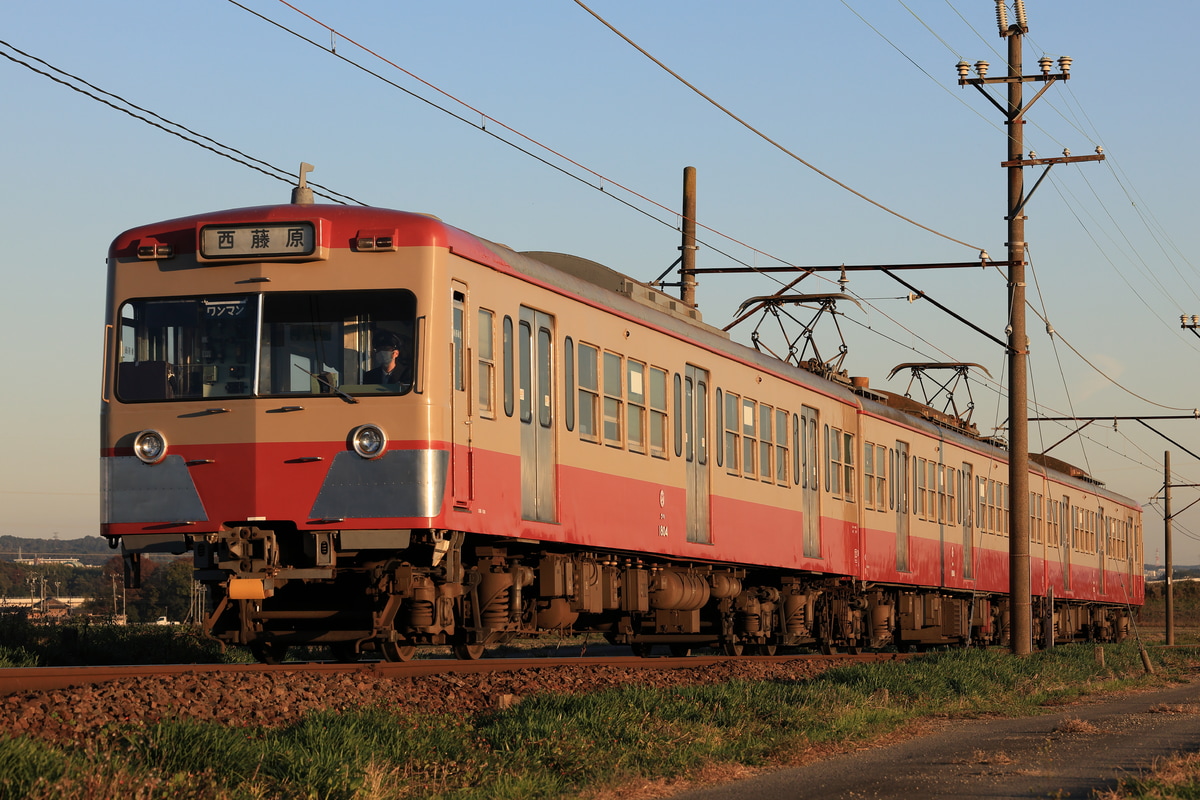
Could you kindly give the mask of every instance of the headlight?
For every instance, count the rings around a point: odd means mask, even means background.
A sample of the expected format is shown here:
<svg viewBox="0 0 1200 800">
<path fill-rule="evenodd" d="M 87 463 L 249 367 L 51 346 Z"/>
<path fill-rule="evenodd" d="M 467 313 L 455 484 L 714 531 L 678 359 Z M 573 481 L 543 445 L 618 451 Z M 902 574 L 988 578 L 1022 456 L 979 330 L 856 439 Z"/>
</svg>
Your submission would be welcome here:
<svg viewBox="0 0 1200 800">
<path fill-rule="evenodd" d="M 146 464 L 154 464 L 159 462 L 166 456 L 167 444 L 163 435 L 154 430 L 144 430 L 136 435 L 133 445 L 134 454 Z"/>
<path fill-rule="evenodd" d="M 351 444 L 356 453 L 365 459 L 374 459 L 382 456 L 387 444 L 387 437 L 379 426 L 372 424 L 366 424 L 358 427 L 351 433 Z"/>
</svg>

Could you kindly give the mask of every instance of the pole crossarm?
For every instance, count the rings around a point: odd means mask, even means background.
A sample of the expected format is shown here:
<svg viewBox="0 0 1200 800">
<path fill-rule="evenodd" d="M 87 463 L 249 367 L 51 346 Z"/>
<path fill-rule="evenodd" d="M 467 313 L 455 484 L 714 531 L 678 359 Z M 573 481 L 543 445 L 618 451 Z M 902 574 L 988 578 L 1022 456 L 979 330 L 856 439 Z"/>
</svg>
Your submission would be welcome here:
<svg viewBox="0 0 1200 800">
<path fill-rule="evenodd" d="M 1106 159 L 1106 155 L 1102 153 L 1083 156 L 1067 156 L 1047 158 L 1024 158 L 1011 161 L 1001 162 L 1000 167 L 1020 167 L 1044 165 L 1051 165 L 1063 163 L 1071 163 L 1089 161 L 1102 161 Z"/>
<path fill-rule="evenodd" d="M 863 271 L 883 271 L 892 270 L 986 268 L 990 266 L 1003 267 L 1010 266 L 1008 261 L 993 261 L 989 257 L 972 262 L 954 262 L 917 264 L 865 265 L 849 266 L 845 265 L 827 266 L 795 266 L 791 265 L 764 267 L 697 268 L 687 271 L 696 274 L 766 273 L 796 272 Z"/>
</svg>

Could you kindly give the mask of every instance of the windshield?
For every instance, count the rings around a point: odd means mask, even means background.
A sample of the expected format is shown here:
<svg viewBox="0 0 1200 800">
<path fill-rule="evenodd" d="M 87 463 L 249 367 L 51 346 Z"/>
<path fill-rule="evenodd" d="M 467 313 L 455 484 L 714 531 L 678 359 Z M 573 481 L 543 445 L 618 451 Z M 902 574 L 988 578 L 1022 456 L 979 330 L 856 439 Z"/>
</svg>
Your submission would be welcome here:
<svg viewBox="0 0 1200 800">
<path fill-rule="evenodd" d="M 121 338 L 116 393 L 123 402 L 262 396 L 403 393 L 411 391 L 415 367 L 414 322 L 416 302 L 413 294 L 405 290 L 221 296 L 133 300 L 121 305 Z"/>
</svg>

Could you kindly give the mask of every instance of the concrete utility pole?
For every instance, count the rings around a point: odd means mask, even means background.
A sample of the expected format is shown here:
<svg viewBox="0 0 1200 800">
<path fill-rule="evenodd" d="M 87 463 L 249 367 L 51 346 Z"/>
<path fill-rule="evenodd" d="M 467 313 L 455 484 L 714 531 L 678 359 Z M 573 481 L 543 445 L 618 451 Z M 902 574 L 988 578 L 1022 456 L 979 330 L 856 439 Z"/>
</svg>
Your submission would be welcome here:
<svg viewBox="0 0 1200 800">
<path fill-rule="evenodd" d="M 1006 116 L 1007 133 L 1007 160 L 1000 165 L 1008 170 L 1008 301 L 1009 323 L 1007 330 L 1009 397 L 1008 409 L 1009 433 L 1010 560 L 1010 647 L 1015 655 L 1029 655 L 1032 651 L 1032 599 L 1029 536 L 1030 525 L 1028 476 L 1027 361 L 1029 346 L 1026 330 L 1025 253 L 1024 207 L 1036 187 L 1025 196 L 1023 169 L 1028 166 L 1046 165 L 1047 170 L 1056 163 L 1102 159 L 1103 155 L 1071 157 L 1066 150 L 1062 158 L 1039 159 L 1032 152 L 1027 160 L 1023 153 L 1024 103 L 1022 89 L 1025 82 L 1039 81 L 1047 83 L 1028 104 L 1033 105 L 1056 79 L 1069 80 L 1070 57 L 1058 58 L 1060 73 L 1050 74 L 1051 59 L 1044 56 L 1039 60 L 1041 75 L 1022 76 L 1022 40 L 1028 29 L 1023 0 L 1015 0 L 1016 22 L 1009 26 L 1005 0 L 997 0 L 997 18 L 1000 37 L 1008 39 L 1008 69 L 1006 77 L 986 78 L 988 63 L 981 60 L 974 65 L 978 78 L 968 78 L 971 67 L 965 60 L 957 64 L 960 85 L 973 85 Z M 1001 105 L 982 87 L 992 83 L 1007 83 L 1007 105 Z"/>
<path fill-rule="evenodd" d="M 697 250 L 696 239 L 696 168 L 688 166 L 684 170 L 682 234 L 680 270 L 682 283 L 681 292 L 681 301 L 694 307 L 696 303 L 696 254 Z"/>
<path fill-rule="evenodd" d="M 1172 526 L 1173 519 L 1171 505 L 1171 466 L 1170 451 L 1164 451 L 1164 523 L 1166 568 L 1165 581 L 1165 644 L 1169 646 L 1174 644 L 1173 581 Z"/>
</svg>

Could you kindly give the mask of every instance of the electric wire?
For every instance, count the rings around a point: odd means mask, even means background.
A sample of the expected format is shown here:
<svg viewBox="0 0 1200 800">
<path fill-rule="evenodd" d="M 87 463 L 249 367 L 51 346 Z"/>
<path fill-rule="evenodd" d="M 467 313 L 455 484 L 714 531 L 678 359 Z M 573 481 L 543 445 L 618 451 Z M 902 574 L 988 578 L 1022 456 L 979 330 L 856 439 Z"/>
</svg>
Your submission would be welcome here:
<svg viewBox="0 0 1200 800">
<path fill-rule="evenodd" d="M 352 38 L 301 10 L 285 0 L 279 0 L 282 4 L 336 36 L 477 115 L 486 122 L 478 124 L 389 79 L 381 74 L 306 36 L 234 0 L 228 0 L 231 4 L 362 71 L 465 124 L 507 145 L 574 180 L 602 192 L 633 210 L 667 227 L 678 230 L 678 226 L 659 218 L 633 203 L 605 190 L 606 183 L 676 218 L 682 217 L 678 212 L 639 193 L 621 183 L 585 166 L 535 139 L 509 126 L 360 44 Z M 596 185 L 542 156 L 488 129 L 488 121 L 590 175 L 600 182 Z M 784 258 L 770 254 L 712 227 L 696 221 L 697 226 L 756 255 L 782 265 L 799 268 Z M 706 247 L 743 266 L 754 269 L 754 265 L 729 253 L 706 240 L 697 240 Z M 779 279 L 767 274 L 773 280 L 782 283 Z"/>
<path fill-rule="evenodd" d="M 977 250 L 985 249 L 960 240 L 915 221 L 856 190 L 818 168 L 747 122 L 685 79 L 639 45 L 580 0 L 573 1 L 614 33 L 677 80 L 742 126 L 777 149 L 829 181 L 863 200 L 892 215 L 921 229 L 952 242 Z"/>
<path fill-rule="evenodd" d="M 291 184 L 295 178 L 288 171 L 229 146 L 146 109 L 55 66 L 14 46 L 6 41 L 0 40 L 0 44 L 24 57 L 40 63 L 57 74 L 52 74 L 8 53 L 0 51 L 1 56 L 63 86 L 154 127 L 270 177 Z M 359 201 L 311 182 L 315 193 L 339 203 Z M 74 81 L 129 107 L 123 107 L 68 81 Z M 140 115 L 134 111 L 150 115 L 165 125 Z M 180 129 L 174 131 L 168 125 Z"/>
</svg>

